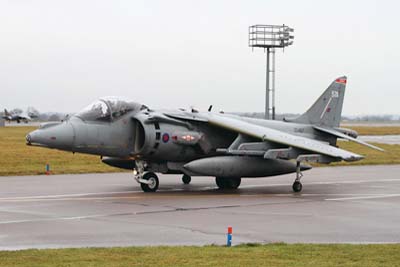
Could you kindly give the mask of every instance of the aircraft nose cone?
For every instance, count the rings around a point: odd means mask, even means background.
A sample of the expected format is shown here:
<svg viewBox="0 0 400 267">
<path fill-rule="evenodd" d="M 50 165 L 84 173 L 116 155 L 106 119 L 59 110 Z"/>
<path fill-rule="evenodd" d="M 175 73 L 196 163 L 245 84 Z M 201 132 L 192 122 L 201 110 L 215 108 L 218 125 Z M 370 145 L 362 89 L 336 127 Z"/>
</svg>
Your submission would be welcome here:
<svg viewBox="0 0 400 267">
<path fill-rule="evenodd" d="M 63 122 L 65 123 L 60 123 L 54 124 L 54 123 L 46 125 L 46 124 L 43 125 L 38 129 L 29 133 L 26 137 L 26 143 L 29 145 L 35 145 L 61 149 L 65 150 L 69 150 L 73 147 L 74 133 L 73 126 L 69 123 Z"/>
<path fill-rule="evenodd" d="M 30 145 L 31 143 L 31 138 L 30 134 L 27 134 L 26 137 L 26 144 Z"/>
</svg>

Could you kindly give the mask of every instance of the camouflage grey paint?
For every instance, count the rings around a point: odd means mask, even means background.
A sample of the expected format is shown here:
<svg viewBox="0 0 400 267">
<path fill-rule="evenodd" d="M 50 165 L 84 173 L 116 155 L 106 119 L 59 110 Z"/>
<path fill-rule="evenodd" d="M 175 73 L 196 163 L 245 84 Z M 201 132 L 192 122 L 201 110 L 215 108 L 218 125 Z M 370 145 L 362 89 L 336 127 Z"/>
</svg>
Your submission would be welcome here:
<svg viewBox="0 0 400 267">
<path fill-rule="evenodd" d="M 103 114 L 100 121 L 96 120 L 84 119 L 87 114 L 73 116 L 67 122 L 45 124 L 27 135 L 27 144 L 76 152 L 98 155 L 102 157 L 104 163 L 121 168 L 132 169 L 137 162 L 146 162 L 145 169 L 149 171 L 165 173 L 184 173 L 190 175 L 200 175 L 244 177 L 257 177 L 296 172 L 296 165 L 286 160 L 273 160 L 274 155 L 282 154 L 287 159 L 293 159 L 302 154 L 313 154 L 303 149 L 293 149 L 284 144 L 271 142 L 242 134 L 232 130 L 207 123 L 206 115 L 212 113 L 199 113 L 194 110 L 190 112 L 181 110 L 169 111 L 164 110 L 156 111 L 136 103 L 130 103 L 131 109 L 111 109 L 111 113 Z M 282 135 L 289 134 L 319 141 L 335 146 L 337 138 L 343 136 L 346 131 L 339 132 L 335 127 L 339 125 L 344 96 L 345 76 L 335 80 L 306 113 L 290 122 L 275 121 L 247 118 L 231 115 L 221 114 L 217 116 L 228 118 L 269 129 L 278 130 Z M 111 104 L 106 101 L 97 104 L 98 112 L 105 112 L 106 106 L 123 107 L 114 100 Z M 338 159 L 324 156 L 323 162 L 327 163 Z M 316 124 L 327 128 L 317 128 Z M 231 153 L 228 157 L 226 152 Z"/>
<path fill-rule="evenodd" d="M 304 114 L 297 118 L 289 121 L 300 123 L 313 124 L 321 126 L 334 127 L 339 127 L 341 116 L 346 84 L 347 82 L 347 78 L 348 77 L 344 76 L 339 78 L 332 82 L 332 83 L 318 99 Z"/>
<path fill-rule="evenodd" d="M 206 176 L 214 176 L 227 178 L 234 177 L 263 177 L 295 172 L 296 170 L 296 164 L 290 161 L 274 159 L 267 159 L 251 157 L 227 156 L 217 156 L 192 161 L 184 165 L 184 168 L 194 173 Z M 302 164 L 301 169 L 303 171 L 310 169 L 311 167 Z"/>
</svg>

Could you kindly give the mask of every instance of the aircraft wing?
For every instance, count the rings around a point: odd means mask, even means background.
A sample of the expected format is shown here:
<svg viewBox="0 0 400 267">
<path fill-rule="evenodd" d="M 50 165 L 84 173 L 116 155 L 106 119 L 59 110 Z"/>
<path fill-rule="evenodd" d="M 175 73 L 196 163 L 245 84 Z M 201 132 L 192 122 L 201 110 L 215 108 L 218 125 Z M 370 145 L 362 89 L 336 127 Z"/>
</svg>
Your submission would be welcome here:
<svg viewBox="0 0 400 267">
<path fill-rule="evenodd" d="M 169 117 L 176 119 L 187 120 L 192 121 L 203 122 L 207 122 L 209 121 L 205 118 L 198 116 L 199 115 L 195 113 L 185 112 L 187 111 L 183 111 L 179 112 L 164 112 L 163 114 Z"/>
<path fill-rule="evenodd" d="M 333 135 L 337 137 L 351 141 L 368 147 L 381 151 L 385 151 L 384 150 L 376 146 L 370 144 L 358 139 L 354 138 L 342 133 L 337 131 L 333 129 L 330 129 L 317 126 L 313 126 L 316 130 L 320 131 Z"/>
<path fill-rule="evenodd" d="M 277 130 L 257 125 L 233 118 L 214 114 L 207 114 L 206 117 L 210 124 L 217 126 L 260 139 L 264 141 L 269 141 L 297 148 L 319 154 L 341 159 L 347 161 L 356 161 L 362 159 L 363 156 L 338 148 L 334 147 L 322 142 L 307 138 L 290 134 Z"/>
</svg>

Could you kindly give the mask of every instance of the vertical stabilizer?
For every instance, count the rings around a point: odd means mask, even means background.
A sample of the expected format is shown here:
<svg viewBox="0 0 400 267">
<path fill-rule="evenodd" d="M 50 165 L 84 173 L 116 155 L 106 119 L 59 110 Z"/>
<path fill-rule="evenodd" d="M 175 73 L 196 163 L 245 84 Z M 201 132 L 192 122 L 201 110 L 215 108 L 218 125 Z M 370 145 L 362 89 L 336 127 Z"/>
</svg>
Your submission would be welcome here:
<svg viewBox="0 0 400 267">
<path fill-rule="evenodd" d="M 339 127 L 342 111 L 345 89 L 347 81 L 347 77 L 343 76 L 334 80 L 331 84 L 317 100 L 306 112 L 297 118 L 290 120 L 292 122 L 308 124 L 331 127 Z"/>
</svg>

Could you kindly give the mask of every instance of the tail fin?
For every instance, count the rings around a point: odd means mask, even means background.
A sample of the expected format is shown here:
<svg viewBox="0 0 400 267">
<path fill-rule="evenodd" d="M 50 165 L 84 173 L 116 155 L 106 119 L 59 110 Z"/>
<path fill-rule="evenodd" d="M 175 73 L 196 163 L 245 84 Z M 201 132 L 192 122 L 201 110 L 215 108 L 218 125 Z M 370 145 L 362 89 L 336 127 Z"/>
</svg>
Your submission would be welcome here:
<svg viewBox="0 0 400 267">
<path fill-rule="evenodd" d="M 343 76 L 334 80 L 331 84 L 317 100 L 305 113 L 298 117 L 289 121 L 298 123 L 311 124 L 322 126 L 335 127 L 339 127 L 340 123 L 344 97 L 345 89 L 347 81 L 347 77 Z"/>
<path fill-rule="evenodd" d="M 10 116 L 10 113 L 6 110 L 8 109 L 4 109 L 4 115 L 6 116 Z"/>
</svg>

